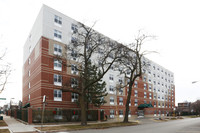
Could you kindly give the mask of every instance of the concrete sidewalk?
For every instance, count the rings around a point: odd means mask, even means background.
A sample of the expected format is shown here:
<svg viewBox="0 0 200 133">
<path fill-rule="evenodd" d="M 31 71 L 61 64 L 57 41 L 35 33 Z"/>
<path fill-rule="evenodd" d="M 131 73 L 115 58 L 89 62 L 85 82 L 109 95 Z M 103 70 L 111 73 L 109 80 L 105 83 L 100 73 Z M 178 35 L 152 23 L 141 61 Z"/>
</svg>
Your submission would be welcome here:
<svg viewBox="0 0 200 133">
<path fill-rule="evenodd" d="M 7 123 L 8 127 L 9 130 L 14 133 L 21 132 L 19 133 L 26 132 L 32 132 L 36 131 L 34 127 L 31 125 L 26 125 L 18 121 L 13 118 L 12 118 L 9 116 L 3 115 L 3 120 Z"/>
</svg>

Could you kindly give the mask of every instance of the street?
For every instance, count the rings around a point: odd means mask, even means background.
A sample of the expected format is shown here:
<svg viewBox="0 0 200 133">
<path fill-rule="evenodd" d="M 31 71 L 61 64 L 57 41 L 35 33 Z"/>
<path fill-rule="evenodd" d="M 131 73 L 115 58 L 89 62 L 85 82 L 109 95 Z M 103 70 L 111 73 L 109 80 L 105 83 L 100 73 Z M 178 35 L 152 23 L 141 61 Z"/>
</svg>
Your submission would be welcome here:
<svg viewBox="0 0 200 133">
<path fill-rule="evenodd" d="M 165 122 L 154 122 L 150 124 L 144 124 L 136 126 L 121 127 L 105 129 L 88 130 L 76 131 L 71 131 L 70 133 L 107 133 L 200 133 L 200 118 L 186 118 L 188 119 L 174 120 L 173 120 Z"/>
</svg>

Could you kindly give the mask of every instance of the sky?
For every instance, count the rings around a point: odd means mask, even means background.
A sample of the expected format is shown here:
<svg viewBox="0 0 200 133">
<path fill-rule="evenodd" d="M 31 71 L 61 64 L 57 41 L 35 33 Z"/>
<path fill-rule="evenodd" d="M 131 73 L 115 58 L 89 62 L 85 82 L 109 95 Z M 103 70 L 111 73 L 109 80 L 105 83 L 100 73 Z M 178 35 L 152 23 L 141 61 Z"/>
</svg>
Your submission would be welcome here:
<svg viewBox="0 0 200 133">
<path fill-rule="evenodd" d="M 200 11 L 200 0 L 83 0 L 5 0 L 0 0 L 0 50 L 6 49 L 6 55 L 3 59 L 12 64 L 13 72 L 9 78 L 9 82 L 6 87 L 6 90 L 0 94 L 0 98 L 7 98 L 6 101 L 0 101 L 0 105 L 4 104 L 12 100 L 17 101 L 22 99 L 22 77 L 23 55 L 23 47 L 35 20 L 43 4 L 47 5 L 72 18 L 85 24 L 90 26 L 93 22 L 97 21 L 94 29 L 103 34 L 117 41 L 127 44 L 133 42 L 135 35 L 137 35 L 139 29 L 147 34 L 156 36 L 156 39 L 149 41 L 144 44 L 143 48 L 150 51 L 157 51 L 157 54 L 151 54 L 147 55 L 147 58 L 166 68 L 174 73 L 175 80 L 176 100 L 176 104 L 179 102 L 193 102 L 200 98 L 200 82 L 192 84 L 193 81 L 200 81 L 200 51 L 200 19 L 199 15 Z"/>
</svg>

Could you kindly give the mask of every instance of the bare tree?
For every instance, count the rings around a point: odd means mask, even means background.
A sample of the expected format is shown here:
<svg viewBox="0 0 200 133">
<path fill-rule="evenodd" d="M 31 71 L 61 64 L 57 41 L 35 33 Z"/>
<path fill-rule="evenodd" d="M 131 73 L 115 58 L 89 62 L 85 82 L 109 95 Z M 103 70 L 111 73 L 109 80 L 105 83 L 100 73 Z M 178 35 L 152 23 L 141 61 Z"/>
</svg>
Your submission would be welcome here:
<svg viewBox="0 0 200 133">
<path fill-rule="evenodd" d="M 152 36 L 150 36 L 143 34 L 139 31 L 138 35 L 135 39 L 135 42 L 131 44 L 130 44 L 123 48 L 122 58 L 120 62 L 120 64 L 124 67 L 121 69 L 121 73 L 125 75 L 125 78 L 128 82 L 124 85 L 127 86 L 128 91 L 126 103 L 126 108 L 124 120 L 123 122 L 128 122 L 129 106 L 130 101 L 131 97 L 132 89 L 133 86 L 135 81 L 137 78 L 142 76 L 142 70 L 144 67 L 148 67 L 148 62 L 145 61 L 144 55 L 150 52 L 146 51 L 144 51 L 142 52 L 141 48 L 145 41 L 146 41 L 151 38 L 155 38 Z"/>
<path fill-rule="evenodd" d="M 80 106 L 81 110 L 81 125 L 87 125 L 87 114 L 88 104 L 92 104 L 98 107 L 106 102 L 103 97 L 107 95 L 107 92 L 105 86 L 105 82 L 101 80 L 111 67 L 119 58 L 120 53 L 122 45 L 116 42 L 109 39 L 93 30 L 93 25 L 92 27 L 88 27 L 80 23 L 72 28 L 73 32 L 72 39 L 70 44 L 66 46 L 67 54 L 63 57 L 66 61 L 66 66 L 72 70 L 73 74 L 78 75 L 73 77 L 73 82 L 75 81 L 77 85 L 72 87 L 70 81 L 64 83 L 62 90 L 65 92 L 71 92 L 79 95 L 78 102 Z"/>
<path fill-rule="evenodd" d="M 195 113 L 196 111 L 196 115 L 199 115 L 200 111 L 200 100 L 198 100 L 192 103 L 192 108 L 194 111 Z"/>
<path fill-rule="evenodd" d="M 2 93 L 5 89 L 5 87 L 8 81 L 8 78 L 11 72 L 11 69 L 10 64 L 5 61 L 3 60 L 5 59 L 3 59 L 6 53 L 5 51 L 0 57 L 0 93 Z"/>
</svg>

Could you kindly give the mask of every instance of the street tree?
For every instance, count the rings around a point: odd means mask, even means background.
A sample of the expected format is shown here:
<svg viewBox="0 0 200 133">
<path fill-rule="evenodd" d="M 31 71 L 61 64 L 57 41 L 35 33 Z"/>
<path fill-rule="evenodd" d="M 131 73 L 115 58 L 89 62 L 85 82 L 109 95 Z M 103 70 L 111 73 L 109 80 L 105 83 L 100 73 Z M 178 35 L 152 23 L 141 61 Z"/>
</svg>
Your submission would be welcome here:
<svg viewBox="0 0 200 133">
<path fill-rule="evenodd" d="M 148 61 L 145 61 L 144 55 L 150 53 L 150 51 L 142 51 L 142 46 L 144 43 L 146 41 L 150 39 L 154 38 L 154 36 L 144 35 L 146 34 L 141 34 L 141 31 L 139 31 L 138 35 L 135 39 L 135 42 L 130 44 L 123 48 L 122 57 L 122 58 L 120 61 L 122 68 L 120 73 L 125 75 L 126 82 L 125 86 L 126 86 L 128 91 L 126 92 L 128 93 L 127 96 L 126 103 L 125 108 L 126 106 L 124 121 L 122 122 L 128 122 L 129 106 L 130 100 L 131 98 L 132 88 L 136 79 L 142 76 L 142 72 L 143 68 L 147 69 L 149 65 Z"/>
<path fill-rule="evenodd" d="M 200 111 L 200 100 L 198 100 L 192 103 L 192 108 L 195 113 L 196 111 L 196 115 L 199 115 Z"/>
<path fill-rule="evenodd" d="M 11 65 L 4 60 L 4 59 L 6 52 L 3 50 L 4 51 L 2 55 L 0 55 L 0 93 L 2 93 L 5 89 L 5 87 L 8 82 L 8 78 L 11 72 Z"/>
<path fill-rule="evenodd" d="M 88 105 L 91 104 L 98 107 L 105 103 L 104 97 L 108 94 L 105 87 L 106 83 L 102 79 L 115 62 L 117 62 L 120 57 L 120 54 L 122 45 L 98 33 L 93 29 L 94 25 L 90 27 L 88 27 L 83 24 L 79 23 L 78 25 L 73 25 L 72 30 L 73 32 L 71 42 L 69 45 L 66 45 L 66 54 L 60 58 L 66 60 L 66 66 L 70 69 L 71 67 L 71 73 L 77 75 L 72 78 L 71 81 L 66 81 L 61 89 L 65 92 L 70 92 L 78 95 L 78 104 L 81 110 L 81 125 L 87 125 L 87 117 Z M 72 82 L 77 85 L 72 87 L 72 85 L 70 82 Z"/>
</svg>

